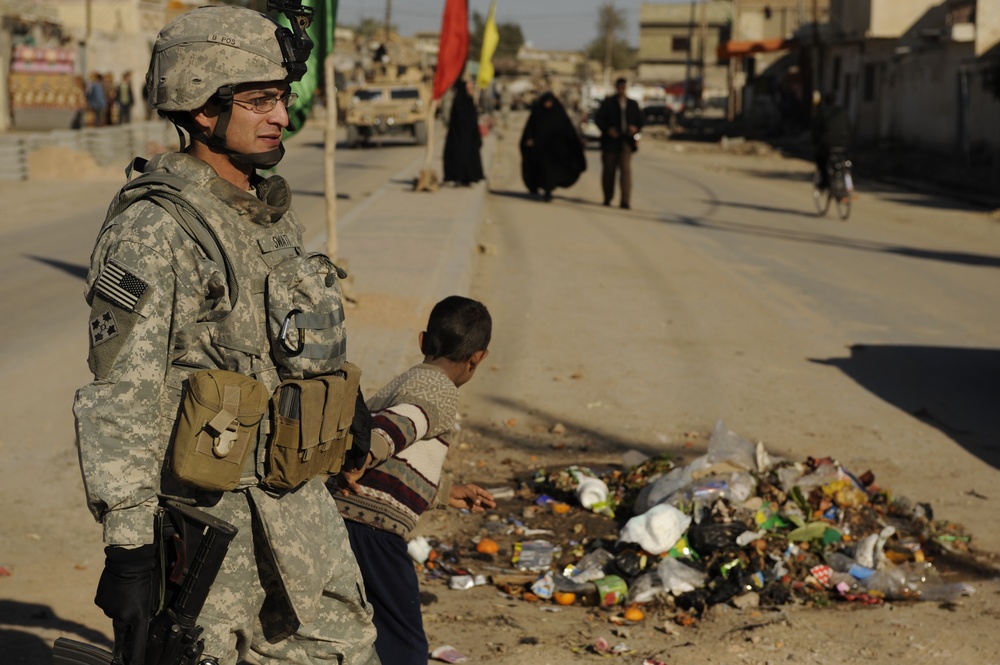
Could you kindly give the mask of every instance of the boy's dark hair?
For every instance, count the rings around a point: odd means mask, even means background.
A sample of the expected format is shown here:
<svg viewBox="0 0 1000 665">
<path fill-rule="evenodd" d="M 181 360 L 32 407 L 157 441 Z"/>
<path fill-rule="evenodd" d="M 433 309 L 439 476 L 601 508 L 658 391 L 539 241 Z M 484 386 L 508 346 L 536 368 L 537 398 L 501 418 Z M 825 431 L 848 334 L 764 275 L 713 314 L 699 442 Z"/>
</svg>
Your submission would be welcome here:
<svg viewBox="0 0 1000 665">
<path fill-rule="evenodd" d="M 436 304 L 432 310 L 421 346 L 422 353 L 433 359 L 444 357 L 454 362 L 466 362 L 478 351 L 486 350 L 491 339 L 492 319 L 486 307 L 478 301 L 459 296 L 449 296 Z"/>
</svg>

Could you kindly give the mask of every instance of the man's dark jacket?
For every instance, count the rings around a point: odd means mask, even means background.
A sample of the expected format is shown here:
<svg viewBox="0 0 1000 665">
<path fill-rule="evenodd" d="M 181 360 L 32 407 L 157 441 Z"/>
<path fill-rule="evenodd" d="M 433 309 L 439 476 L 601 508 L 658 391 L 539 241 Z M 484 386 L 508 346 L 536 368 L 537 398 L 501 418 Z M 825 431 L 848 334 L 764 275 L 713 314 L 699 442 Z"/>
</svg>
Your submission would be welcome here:
<svg viewBox="0 0 1000 665">
<path fill-rule="evenodd" d="M 617 95 L 612 95 L 605 98 L 602 102 L 595 117 L 595 122 L 602 133 L 600 142 L 602 152 L 616 152 L 621 150 L 623 139 L 627 140 L 630 147 L 635 151 L 637 144 L 634 135 L 614 137 L 610 136 L 608 132 L 609 128 L 622 128 L 622 110 Z M 626 97 L 626 106 L 624 110 L 626 122 L 623 124 L 635 126 L 638 133 L 642 126 L 642 115 L 637 101 Z"/>
</svg>

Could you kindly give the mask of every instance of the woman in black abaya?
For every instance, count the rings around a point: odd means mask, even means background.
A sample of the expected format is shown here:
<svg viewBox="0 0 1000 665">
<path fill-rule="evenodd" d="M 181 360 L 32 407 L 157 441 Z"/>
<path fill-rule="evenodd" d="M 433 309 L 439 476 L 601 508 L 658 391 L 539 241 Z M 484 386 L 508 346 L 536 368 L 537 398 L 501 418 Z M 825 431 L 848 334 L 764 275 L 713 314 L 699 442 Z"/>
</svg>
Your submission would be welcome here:
<svg viewBox="0 0 1000 665">
<path fill-rule="evenodd" d="M 520 148 L 522 159 L 522 178 L 529 191 L 536 194 L 541 191 L 546 201 L 551 200 L 551 191 L 557 187 L 570 187 L 576 182 L 582 172 L 586 170 L 586 161 L 580 137 L 562 105 L 552 92 L 545 92 L 533 105 L 520 141 Z"/>
<path fill-rule="evenodd" d="M 480 153 L 482 142 L 475 105 L 469 93 L 466 82 L 459 78 L 454 87 L 455 94 L 450 113 L 448 130 L 444 148 L 443 161 L 445 182 L 452 181 L 460 185 L 468 185 L 482 180 L 484 177 Z"/>
</svg>

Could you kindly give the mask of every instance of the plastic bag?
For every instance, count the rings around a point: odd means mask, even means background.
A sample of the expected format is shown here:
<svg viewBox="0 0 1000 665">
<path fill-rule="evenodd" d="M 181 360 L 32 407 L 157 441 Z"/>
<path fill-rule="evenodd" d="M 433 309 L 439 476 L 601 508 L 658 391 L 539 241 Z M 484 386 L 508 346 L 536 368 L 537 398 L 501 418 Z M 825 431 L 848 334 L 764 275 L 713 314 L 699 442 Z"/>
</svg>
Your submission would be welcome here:
<svg viewBox="0 0 1000 665">
<path fill-rule="evenodd" d="M 710 464 L 716 464 L 722 462 L 728 462 L 749 471 L 757 471 L 757 447 L 755 443 L 729 429 L 720 418 L 716 423 L 708 445 L 707 457 Z"/>
<path fill-rule="evenodd" d="M 632 517 L 622 529 L 619 535 L 619 540 L 636 543 L 646 551 L 652 554 L 660 554 L 669 550 L 680 538 L 691 524 L 691 517 L 685 514 L 673 506 L 666 504 L 655 505 L 644 513 Z"/>
<path fill-rule="evenodd" d="M 661 583 L 662 588 L 668 591 L 675 596 L 692 591 L 703 586 L 706 580 L 706 574 L 672 557 L 664 557 L 657 568 L 657 574 Z"/>
</svg>

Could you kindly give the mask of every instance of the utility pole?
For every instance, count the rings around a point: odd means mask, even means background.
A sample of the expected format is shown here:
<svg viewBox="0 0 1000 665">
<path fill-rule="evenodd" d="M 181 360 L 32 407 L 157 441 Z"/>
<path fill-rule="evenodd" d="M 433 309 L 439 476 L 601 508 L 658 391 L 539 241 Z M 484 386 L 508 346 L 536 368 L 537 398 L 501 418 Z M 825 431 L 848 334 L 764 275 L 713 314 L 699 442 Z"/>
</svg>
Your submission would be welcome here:
<svg viewBox="0 0 1000 665">
<path fill-rule="evenodd" d="M 386 0 L 385 20 L 384 27 L 384 34 L 385 32 L 384 43 L 387 50 L 390 39 L 391 21 L 391 0 Z"/>
<path fill-rule="evenodd" d="M 814 39 L 813 58 L 813 80 L 812 103 L 814 106 L 818 105 L 821 96 L 823 73 L 823 54 L 820 31 L 819 18 L 818 0 L 812 0 L 813 26 Z"/>
<path fill-rule="evenodd" d="M 704 100 L 705 76 L 705 50 L 706 46 L 708 22 L 707 13 L 707 0 L 701 0 L 700 11 L 699 61 L 699 71 L 700 87 L 697 106 L 700 108 Z"/>
<path fill-rule="evenodd" d="M 693 96 L 691 79 L 692 67 L 692 53 L 694 33 L 695 13 L 695 1 L 691 0 L 690 13 L 688 32 L 688 40 L 686 52 L 685 80 L 684 95 L 684 107 L 689 109 L 692 105 L 692 100 Z"/>
<path fill-rule="evenodd" d="M 727 119 L 730 123 L 734 121 L 739 110 L 739 104 L 737 103 L 736 78 L 738 59 L 729 54 L 727 73 L 728 94 L 727 115 Z M 729 40 L 734 42 L 739 40 L 739 31 L 740 9 L 739 0 L 733 0 L 733 7 L 732 30 Z"/>
<path fill-rule="evenodd" d="M 606 41 L 605 46 L 604 71 L 604 81 L 605 91 L 607 95 L 610 84 L 610 78 L 612 49 L 614 41 L 614 35 L 612 15 L 614 11 L 614 5 L 613 0 L 609 6 L 609 11 L 605 18 Z"/>
</svg>

